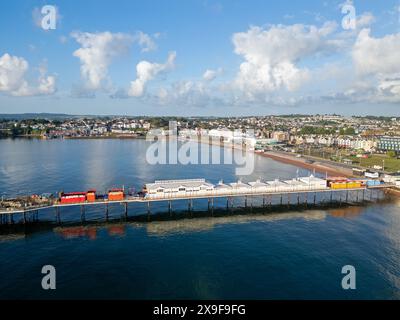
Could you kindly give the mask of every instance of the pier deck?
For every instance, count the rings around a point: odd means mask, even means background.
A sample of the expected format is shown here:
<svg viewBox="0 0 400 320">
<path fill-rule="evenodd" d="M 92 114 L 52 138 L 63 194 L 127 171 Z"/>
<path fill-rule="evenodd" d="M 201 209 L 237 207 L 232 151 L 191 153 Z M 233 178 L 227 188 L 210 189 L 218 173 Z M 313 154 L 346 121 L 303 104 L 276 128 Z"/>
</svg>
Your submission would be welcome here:
<svg viewBox="0 0 400 320">
<path fill-rule="evenodd" d="M 82 202 L 78 203 L 62 204 L 57 201 L 50 205 L 36 206 L 6 210 L 0 210 L 0 215 L 6 215 L 23 214 L 31 212 L 36 212 L 48 209 L 54 209 L 58 210 L 62 208 L 71 207 L 80 207 L 101 205 L 118 204 L 140 203 L 167 202 L 187 200 L 212 199 L 223 198 L 232 199 L 230 198 L 253 197 L 259 197 L 280 196 L 298 194 L 338 193 L 358 191 L 389 189 L 395 186 L 387 183 L 382 185 L 358 188 L 338 189 L 325 188 L 317 189 L 308 189 L 267 192 L 239 192 L 235 191 L 220 193 L 216 193 L 215 191 L 183 196 L 178 196 L 128 197 L 122 200 L 117 201 L 99 200 L 91 202 Z"/>
</svg>

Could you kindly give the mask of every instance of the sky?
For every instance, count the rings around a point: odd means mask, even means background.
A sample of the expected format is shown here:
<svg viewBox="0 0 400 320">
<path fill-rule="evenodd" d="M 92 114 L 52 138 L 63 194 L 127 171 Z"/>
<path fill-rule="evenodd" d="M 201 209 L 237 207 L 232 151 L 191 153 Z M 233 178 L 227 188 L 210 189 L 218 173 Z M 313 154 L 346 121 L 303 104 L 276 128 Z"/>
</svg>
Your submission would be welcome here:
<svg viewBox="0 0 400 320">
<path fill-rule="evenodd" d="M 232 116 L 307 113 L 357 115 L 379 115 L 400 116 L 400 0 L 269 1 L 265 0 L 68 0 L 63 1 L 18 0 L 0 2 L 0 113 L 25 113 L 38 112 L 75 114 L 155 116 L 169 115 L 184 116 Z"/>
</svg>

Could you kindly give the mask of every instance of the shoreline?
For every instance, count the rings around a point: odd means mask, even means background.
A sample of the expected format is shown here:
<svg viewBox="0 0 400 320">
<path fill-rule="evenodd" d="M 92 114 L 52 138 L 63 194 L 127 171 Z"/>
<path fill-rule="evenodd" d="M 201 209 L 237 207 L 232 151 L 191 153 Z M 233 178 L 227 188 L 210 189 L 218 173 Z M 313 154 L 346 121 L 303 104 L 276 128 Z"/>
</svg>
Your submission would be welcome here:
<svg viewBox="0 0 400 320">
<path fill-rule="evenodd" d="M 336 166 L 333 162 L 331 166 L 315 161 L 314 163 L 306 163 L 303 157 L 298 159 L 288 155 L 281 154 L 274 152 L 256 152 L 256 154 L 278 161 L 278 162 L 290 164 L 301 168 L 314 170 L 317 172 L 335 176 L 342 176 L 348 178 L 356 177 L 352 174 L 352 170 Z"/>
<path fill-rule="evenodd" d="M 253 150 L 252 152 L 256 155 L 269 158 L 278 162 L 287 164 L 312 171 L 314 170 L 319 173 L 326 174 L 329 176 L 339 176 L 349 178 L 354 178 L 354 176 L 351 169 L 348 169 L 337 166 L 334 162 L 330 165 L 324 164 L 316 160 L 314 163 L 306 163 L 304 158 L 296 158 L 290 155 L 282 154 L 275 152 L 271 151 L 263 152 L 265 151 L 259 152 Z M 216 145 L 225 148 L 230 148 L 238 150 L 244 150 L 237 145 L 230 143 L 230 144 L 219 142 L 221 143 L 214 143 L 210 140 L 206 141 L 200 139 L 196 142 L 212 145 Z M 197 141 L 194 139 L 189 139 L 192 141 Z"/>
<path fill-rule="evenodd" d="M 68 140 L 100 140 L 102 139 L 109 140 L 116 139 L 114 140 L 125 139 L 131 139 L 133 140 L 138 139 L 142 140 L 147 138 L 144 136 L 131 136 L 117 135 L 115 136 L 92 136 L 72 137 L 65 137 L 61 139 Z M 49 140 L 54 140 L 52 139 L 46 139 Z"/>
</svg>

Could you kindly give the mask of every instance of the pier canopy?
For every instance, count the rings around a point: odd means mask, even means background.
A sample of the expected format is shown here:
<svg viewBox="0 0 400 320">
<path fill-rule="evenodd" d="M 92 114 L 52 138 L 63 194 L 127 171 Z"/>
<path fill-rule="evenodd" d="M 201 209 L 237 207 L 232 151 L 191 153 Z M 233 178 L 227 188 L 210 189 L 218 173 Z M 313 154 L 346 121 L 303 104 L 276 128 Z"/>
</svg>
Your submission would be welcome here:
<svg viewBox="0 0 400 320">
<path fill-rule="evenodd" d="M 177 193 L 185 193 L 205 191 L 210 191 L 214 190 L 214 185 L 208 182 L 204 179 L 184 179 L 182 180 L 157 180 L 153 183 L 146 184 L 145 188 L 148 194 L 152 194 Z"/>
<path fill-rule="evenodd" d="M 232 190 L 232 187 L 230 185 L 226 184 L 224 184 L 221 180 L 215 187 L 214 189 L 217 191 L 224 192 L 224 191 L 228 191 Z"/>
<path fill-rule="evenodd" d="M 266 183 L 263 182 L 259 179 L 254 182 L 250 182 L 248 183 L 251 187 L 256 188 L 261 187 L 265 187 L 267 186 Z"/>
<path fill-rule="evenodd" d="M 295 179 L 288 180 L 286 180 L 283 182 L 291 186 L 297 187 L 306 186 L 307 184 L 299 179 L 293 178 Z"/>
<path fill-rule="evenodd" d="M 328 182 L 324 179 L 318 178 L 312 175 L 310 175 L 312 176 L 299 178 L 300 181 L 310 186 L 315 187 L 319 187 L 323 188 L 326 187 L 327 183 Z"/>
<path fill-rule="evenodd" d="M 247 191 L 251 190 L 251 186 L 249 184 L 243 183 L 243 182 L 239 180 L 239 181 L 232 183 L 230 183 L 230 186 L 235 190 L 240 190 Z"/>
<path fill-rule="evenodd" d="M 251 187 L 253 190 L 260 191 L 267 191 L 268 189 L 268 185 L 260 180 L 259 178 L 258 180 L 254 182 L 250 182 L 248 183 Z"/>
</svg>

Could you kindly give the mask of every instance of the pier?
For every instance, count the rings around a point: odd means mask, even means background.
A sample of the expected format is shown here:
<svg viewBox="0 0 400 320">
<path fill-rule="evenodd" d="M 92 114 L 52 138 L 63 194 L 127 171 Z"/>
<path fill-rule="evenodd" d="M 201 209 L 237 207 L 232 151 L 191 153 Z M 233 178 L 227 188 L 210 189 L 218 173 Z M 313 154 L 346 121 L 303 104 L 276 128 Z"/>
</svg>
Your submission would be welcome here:
<svg viewBox="0 0 400 320">
<path fill-rule="evenodd" d="M 146 185 L 146 193 L 142 195 L 126 196 L 121 200 L 98 199 L 76 203 L 60 203 L 60 199 L 54 199 L 42 205 L 14 208 L 5 210 L 0 208 L 0 225 L 14 225 L 17 217 L 22 225 L 39 221 L 40 213 L 44 211 L 54 210 L 54 219 L 56 223 L 66 222 L 62 216 L 63 209 L 73 207 L 78 208 L 81 222 L 91 218 L 86 213 L 86 208 L 93 206 L 104 206 L 104 219 L 108 222 L 109 214 L 109 205 L 119 204 L 123 207 L 122 212 L 127 219 L 129 212 L 129 204 L 141 204 L 148 215 L 152 214 L 152 203 L 165 204 L 165 211 L 171 214 L 174 210 L 174 203 L 178 202 L 187 201 L 187 212 L 192 213 L 197 210 L 193 200 L 202 200 L 206 203 L 207 211 L 212 213 L 214 210 L 223 208 L 228 211 L 232 211 L 241 204 L 244 209 L 251 211 L 255 208 L 293 208 L 306 209 L 315 207 L 322 203 L 324 207 L 354 204 L 377 200 L 395 185 L 383 184 L 369 186 L 365 185 L 358 187 L 336 189 L 332 186 L 328 188 L 327 180 L 312 177 L 298 178 L 283 182 L 278 180 L 267 182 L 258 181 L 246 184 L 240 181 L 226 185 L 221 182 L 215 186 L 202 179 L 157 181 Z M 214 203 L 219 200 L 219 207 Z"/>
</svg>

